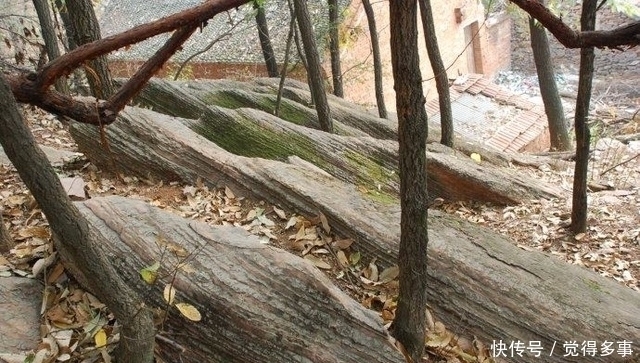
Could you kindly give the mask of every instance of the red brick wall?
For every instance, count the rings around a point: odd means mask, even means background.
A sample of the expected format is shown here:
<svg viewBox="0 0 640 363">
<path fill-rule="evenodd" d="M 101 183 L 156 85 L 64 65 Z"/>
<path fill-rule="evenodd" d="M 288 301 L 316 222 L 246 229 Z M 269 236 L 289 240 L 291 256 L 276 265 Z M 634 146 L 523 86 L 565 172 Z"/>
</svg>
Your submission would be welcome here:
<svg viewBox="0 0 640 363">
<path fill-rule="evenodd" d="M 258 77 L 268 77 L 268 73 L 264 64 L 248 63 L 189 63 L 181 73 L 181 79 L 192 79 L 196 78 L 207 79 L 219 79 L 226 78 L 243 80 Z M 110 71 L 114 77 L 131 77 L 144 62 L 142 61 L 132 61 L 110 60 L 109 65 Z M 179 67 L 179 64 L 173 63 L 168 63 L 154 76 L 164 78 L 174 74 Z M 299 67 L 288 73 L 288 76 L 306 82 L 306 77 L 304 72 Z"/>
<path fill-rule="evenodd" d="M 496 75 L 498 71 L 509 69 L 511 61 L 511 19 L 506 13 L 502 13 L 486 20 L 481 46 L 483 50 L 482 55 L 483 64 L 482 69 L 485 76 L 490 77 Z"/>
</svg>

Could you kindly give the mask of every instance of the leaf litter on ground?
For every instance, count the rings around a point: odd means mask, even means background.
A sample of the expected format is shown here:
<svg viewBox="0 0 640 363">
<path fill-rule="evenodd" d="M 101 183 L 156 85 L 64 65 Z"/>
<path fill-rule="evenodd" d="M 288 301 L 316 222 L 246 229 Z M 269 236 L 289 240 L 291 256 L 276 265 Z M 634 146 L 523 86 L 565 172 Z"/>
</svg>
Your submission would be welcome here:
<svg viewBox="0 0 640 363">
<path fill-rule="evenodd" d="M 75 198 L 116 195 L 145 200 L 150 204 L 184 217 L 213 224 L 238 226 L 261 237 L 263 242 L 289 251 L 304 258 L 324 272 L 342 289 L 365 306 L 378 312 L 385 323 L 389 324 L 395 316 L 398 266 L 379 266 L 375 260 L 363 261 L 360 252 L 351 248 L 354 241 L 334 234 L 327 218 L 322 214 L 309 218 L 291 213 L 278 206 L 239 197 L 229 188 L 209 189 L 200 179 L 194 186 L 106 174 L 84 161 L 59 171 L 63 181 L 67 180 Z M 638 209 L 640 205 L 638 160 L 618 166 L 614 163 L 634 152 L 627 150 L 622 156 L 610 149 L 624 150 L 625 146 L 605 140 L 594 151 L 591 175 L 600 184 L 613 186 L 613 190 L 590 194 L 590 226 L 588 232 L 580 236 L 571 236 L 566 230 L 570 214 L 571 170 L 558 172 L 543 166 L 537 169 L 517 167 L 522 171 L 564 188 L 567 193 L 564 199 L 531 201 L 519 206 L 499 207 L 474 203 L 436 203 L 438 208 L 478 224 L 482 224 L 510 237 L 515 244 L 523 249 L 544 251 L 571 263 L 585 266 L 638 290 L 638 278 L 640 269 Z M 0 200 L 9 229 L 17 244 L 6 257 L 0 256 L 0 276 L 15 275 L 32 277 L 43 273 L 47 285 L 42 304 L 43 328 L 43 342 L 30 353 L 36 360 L 55 359 L 61 360 L 76 359 L 83 362 L 110 361 L 109 355 L 119 338 L 118 326 L 106 307 L 69 277 L 61 263 L 55 258 L 47 222 L 34 200 L 19 179 L 13 167 L 0 165 Z M 466 361 L 489 362 L 486 346 L 450 332 L 429 313 L 429 332 L 425 344 L 428 352 L 447 361 Z M 75 144 L 64 128 L 54 117 L 32 108 L 27 113 L 27 120 L 40 144 L 73 151 Z M 175 305 L 187 319 L 198 321 L 198 310 L 184 302 Z M 172 253 L 187 255 L 179 246 L 173 246 Z M 176 296 L 168 296 L 171 305 Z"/>
</svg>

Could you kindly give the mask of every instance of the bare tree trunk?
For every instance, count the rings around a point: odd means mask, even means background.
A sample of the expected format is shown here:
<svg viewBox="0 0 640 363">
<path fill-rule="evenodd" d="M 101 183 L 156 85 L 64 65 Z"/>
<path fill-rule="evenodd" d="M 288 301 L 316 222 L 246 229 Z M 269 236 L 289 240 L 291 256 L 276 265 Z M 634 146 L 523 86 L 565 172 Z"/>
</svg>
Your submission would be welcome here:
<svg viewBox="0 0 640 363">
<path fill-rule="evenodd" d="M 11 248 L 13 248 L 14 244 L 13 240 L 10 235 L 9 232 L 4 223 L 2 212 L 3 212 L 0 208 L 0 253 L 5 253 L 9 252 Z"/>
<path fill-rule="evenodd" d="M 546 29 L 530 17 L 529 24 L 531 44 L 542 97 L 548 121 L 552 150 L 569 151 L 572 147 L 567 128 L 561 99 L 559 94 L 554 76 L 554 69 L 549 48 L 549 43 Z M 544 0 L 539 1 L 544 5 Z"/>
<path fill-rule="evenodd" d="M 55 9 L 59 15 L 66 34 L 66 36 L 63 40 L 64 47 L 67 52 L 77 48 L 75 40 L 74 32 L 71 26 L 71 22 L 67 8 L 65 4 L 62 0 L 55 0 L 54 3 Z M 81 69 L 75 69 L 72 73 L 72 77 L 71 84 L 75 86 L 75 91 L 84 96 L 89 95 L 90 91 L 83 83 L 83 77 Z"/>
<path fill-rule="evenodd" d="M 292 16 L 289 24 L 289 28 L 285 50 L 285 58 L 284 58 L 282 70 L 278 87 L 278 91 L 276 101 L 276 105 L 274 111 L 274 115 L 280 117 L 280 107 L 281 107 L 283 91 L 288 69 L 290 52 L 294 34 L 296 28 L 296 24 L 295 17 Z"/>
<path fill-rule="evenodd" d="M 439 104 L 441 131 L 441 139 L 440 143 L 453 148 L 454 136 L 453 118 L 451 106 L 449 85 L 446 70 L 442 59 L 437 41 L 437 37 L 434 24 L 430 0 L 419 0 L 421 19 L 424 31 L 425 41 L 428 55 L 435 79 L 439 100 Z"/>
<path fill-rule="evenodd" d="M 330 110 L 325 91 L 324 82 L 322 77 L 320 61 L 314 32 L 305 0 L 293 0 L 294 8 L 298 25 L 301 35 L 307 62 L 307 71 L 309 78 L 315 105 L 321 127 L 323 131 L 333 133 L 333 125 Z"/>
<path fill-rule="evenodd" d="M 256 12 L 255 18 L 259 36 L 262 51 L 269 77 L 278 77 L 279 75 L 278 68 L 269 33 L 268 25 L 265 14 L 264 5 L 260 5 L 256 2 L 254 2 L 254 8 Z"/>
<path fill-rule="evenodd" d="M 51 11 L 49 5 L 48 0 L 32 0 L 37 13 L 48 58 L 50 61 L 60 56 L 60 53 L 57 40 L 51 18 Z M 69 90 L 65 80 L 62 76 L 55 81 L 55 89 L 64 94 L 69 94 Z"/>
<path fill-rule="evenodd" d="M 0 107 L 3 111 L 0 115 L 0 141 L 7 155 L 43 211 L 56 238 L 56 247 L 66 261 L 66 266 L 82 283 L 87 285 L 116 315 L 122 328 L 118 353 L 118 362 L 143 363 L 153 362 L 154 330 L 151 312 L 144 308 L 144 303 L 122 279 L 111 261 L 94 246 L 98 244 L 106 243 L 101 235 L 89 229 L 88 222 L 71 202 L 51 165 L 36 144 L 33 136 L 27 128 L 20 114 L 10 89 L 3 76 L 0 76 Z"/>
<path fill-rule="evenodd" d="M 373 56 L 375 91 L 378 113 L 381 118 L 387 118 L 388 116 L 384 99 L 382 71 L 382 64 L 380 52 L 379 38 L 378 35 L 374 11 L 369 0 L 362 0 L 363 5 L 367 18 L 371 42 Z"/>
<path fill-rule="evenodd" d="M 579 81 L 575 115 L 576 151 L 576 162 L 574 174 L 572 207 L 571 220 L 571 230 L 575 233 L 581 233 L 586 231 L 587 223 L 587 183 L 588 165 L 590 142 L 590 131 L 587 123 L 589 111 L 594 69 L 594 60 L 595 56 L 593 47 L 581 49 Z M 598 0 L 585 0 L 582 5 L 581 24 L 581 31 L 595 30 L 596 11 Z"/>
<path fill-rule="evenodd" d="M 337 0 L 328 0 L 330 29 L 329 38 L 333 88 L 333 94 L 343 99 L 344 95 L 340 56 L 340 43 L 338 27 L 339 27 L 339 15 L 338 17 L 339 9 Z"/>
<path fill-rule="evenodd" d="M 427 301 L 427 191 L 426 156 L 427 120 L 419 61 L 417 37 L 417 4 L 415 0 L 390 0 L 390 9 L 391 51 L 398 120 L 401 227 L 398 261 L 400 268 L 398 305 L 391 332 L 403 345 L 415 363 L 421 360 L 424 347 L 426 323 L 425 312 Z"/>
<path fill-rule="evenodd" d="M 92 42 L 101 38 L 99 26 L 91 0 L 66 0 L 65 7 L 68 13 L 67 19 L 71 23 L 64 26 L 73 29 L 72 36 L 76 45 L 81 45 Z M 108 67 L 106 56 L 102 56 L 90 61 L 86 73 L 87 79 L 93 96 L 99 99 L 108 99 L 115 91 Z M 62 17 L 63 21 L 66 17 Z"/>
</svg>

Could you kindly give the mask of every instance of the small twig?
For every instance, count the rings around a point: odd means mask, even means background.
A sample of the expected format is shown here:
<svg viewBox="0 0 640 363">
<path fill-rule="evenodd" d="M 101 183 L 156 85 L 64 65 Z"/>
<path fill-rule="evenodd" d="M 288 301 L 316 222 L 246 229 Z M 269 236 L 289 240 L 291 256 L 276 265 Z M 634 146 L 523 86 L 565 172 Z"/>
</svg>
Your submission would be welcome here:
<svg viewBox="0 0 640 363">
<path fill-rule="evenodd" d="M 209 43 L 209 44 L 202 49 L 194 53 L 185 59 L 180 65 L 173 78 L 174 81 L 178 79 L 183 70 L 190 61 L 194 58 L 206 52 L 212 48 L 216 44 L 220 41 L 231 36 L 232 31 L 240 24 L 244 21 L 244 19 L 235 23 L 234 24 L 227 11 L 227 14 L 229 19 L 229 23 L 232 25 L 228 31 L 220 35 Z M 248 27 L 241 29 L 242 30 L 248 29 Z"/>
<path fill-rule="evenodd" d="M 156 340 L 158 340 L 171 346 L 179 351 L 181 352 L 179 353 L 183 353 L 187 350 L 183 346 L 173 340 L 170 339 L 160 334 L 156 334 L 155 336 Z"/>
<path fill-rule="evenodd" d="M 639 157 L 640 155 L 640 153 L 637 154 L 607 169 L 600 173 L 600 176 L 604 176 L 603 175 L 619 166 L 623 165 Z"/>
</svg>

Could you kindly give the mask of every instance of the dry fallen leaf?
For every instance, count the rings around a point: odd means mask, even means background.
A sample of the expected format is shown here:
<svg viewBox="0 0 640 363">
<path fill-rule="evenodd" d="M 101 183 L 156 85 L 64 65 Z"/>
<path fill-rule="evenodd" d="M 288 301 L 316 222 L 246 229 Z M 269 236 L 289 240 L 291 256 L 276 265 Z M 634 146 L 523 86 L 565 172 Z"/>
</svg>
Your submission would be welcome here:
<svg viewBox="0 0 640 363">
<path fill-rule="evenodd" d="M 106 333 L 104 329 L 99 329 L 95 335 L 94 336 L 95 348 L 100 348 L 104 347 L 107 343 L 107 337 Z"/>
<path fill-rule="evenodd" d="M 308 254 L 303 258 L 309 261 L 315 266 L 321 269 L 328 270 L 332 269 L 331 265 L 326 262 L 322 259 L 316 256 Z"/>
<path fill-rule="evenodd" d="M 193 305 L 186 303 L 176 303 L 174 306 L 178 309 L 183 316 L 192 321 L 196 322 L 201 321 L 202 317 L 199 311 Z"/>
<path fill-rule="evenodd" d="M 391 281 L 398 277 L 399 273 L 399 268 L 396 264 L 383 270 L 379 275 L 379 281 L 382 283 L 386 283 Z"/>
<path fill-rule="evenodd" d="M 286 217 L 286 212 L 281 209 L 275 206 L 273 206 L 273 210 L 280 219 L 284 220 L 288 219 Z"/>
<path fill-rule="evenodd" d="M 174 300 L 176 292 L 176 291 L 172 284 L 166 284 L 164 288 L 163 295 L 163 296 L 165 300 L 168 304 L 172 304 Z"/>
</svg>

